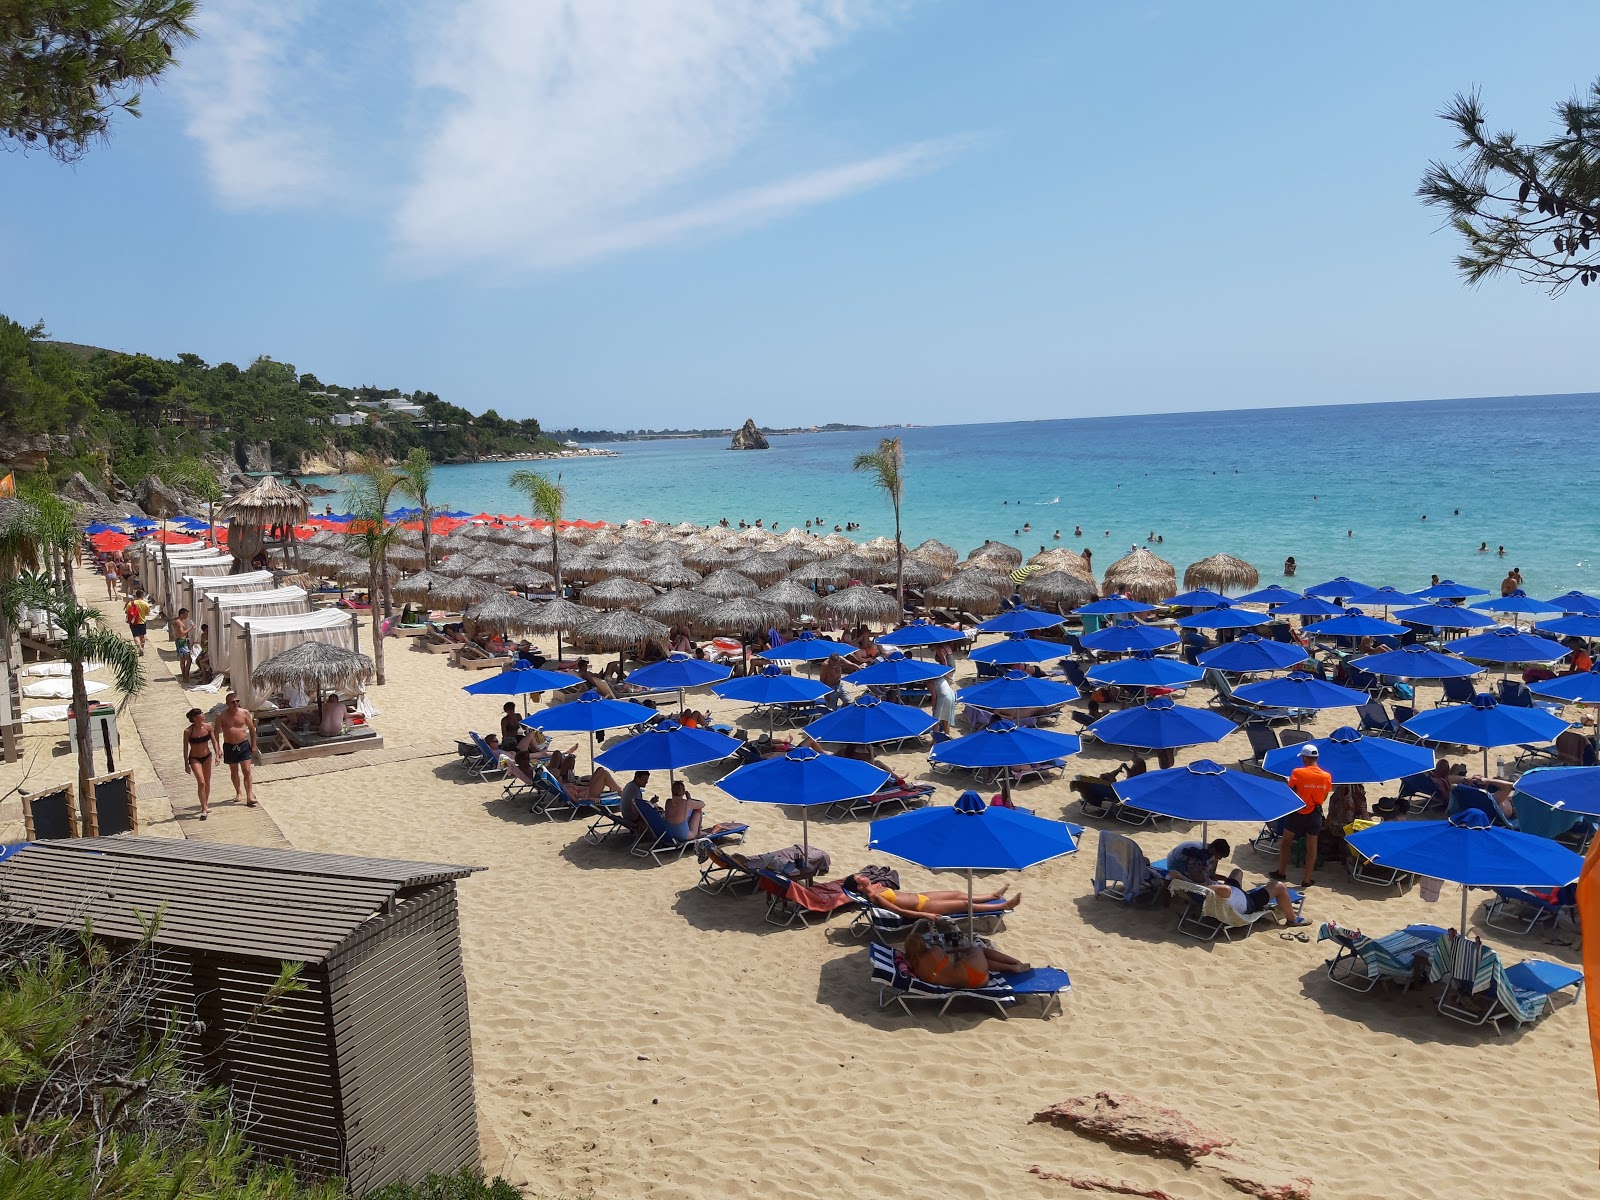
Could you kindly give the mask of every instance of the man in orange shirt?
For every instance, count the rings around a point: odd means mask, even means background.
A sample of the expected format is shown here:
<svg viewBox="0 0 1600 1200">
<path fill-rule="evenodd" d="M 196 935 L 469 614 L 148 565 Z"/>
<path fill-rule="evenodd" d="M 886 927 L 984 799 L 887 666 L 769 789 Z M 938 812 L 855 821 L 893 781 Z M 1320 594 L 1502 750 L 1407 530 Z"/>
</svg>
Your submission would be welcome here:
<svg viewBox="0 0 1600 1200">
<path fill-rule="evenodd" d="M 1270 875 L 1275 880 L 1286 881 L 1291 849 L 1296 838 L 1303 835 L 1306 841 L 1306 849 L 1303 887 L 1312 886 L 1319 837 L 1325 821 L 1323 807 L 1333 788 L 1333 779 L 1318 763 L 1319 751 L 1313 743 L 1305 743 L 1301 750 L 1301 764 L 1288 777 L 1288 786 L 1301 799 L 1302 808 L 1286 817 L 1280 844 L 1278 869 Z"/>
</svg>

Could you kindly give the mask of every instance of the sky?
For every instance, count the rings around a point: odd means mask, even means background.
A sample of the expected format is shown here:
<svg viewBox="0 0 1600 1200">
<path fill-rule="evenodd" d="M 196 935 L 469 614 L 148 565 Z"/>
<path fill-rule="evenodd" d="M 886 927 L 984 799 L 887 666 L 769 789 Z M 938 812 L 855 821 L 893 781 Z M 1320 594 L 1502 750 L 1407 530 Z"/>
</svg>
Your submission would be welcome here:
<svg viewBox="0 0 1600 1200">
<path fill-rule="evenodd" d="M 71 342 L 245 364 L 263 353 L 330 382 L 429 390 L 465 407 L 582 429 L 857 423 L 936 423 L 1594 390 L 1594 296 L 1580 288 L 1560 299 L 1508 278 L 1466 288 L 1452 266 L 1457 240 L 1413 194 L 1429 159 L 1454 157 L 1451 130 L 1435 115 L 1459 89 L 1481 87 L 1492 127 L 1548 137 L 1551 107 L 1600 76 L 1600 6 L 1552 2 L 1537 21 L 1507 21 L 1498 3 L 1116 3 L 834 0 L 203 0 L 196 39 L 132 120 L 74 167 L 19 152 L 0 157 L 0 312 Z"/>
</svg>

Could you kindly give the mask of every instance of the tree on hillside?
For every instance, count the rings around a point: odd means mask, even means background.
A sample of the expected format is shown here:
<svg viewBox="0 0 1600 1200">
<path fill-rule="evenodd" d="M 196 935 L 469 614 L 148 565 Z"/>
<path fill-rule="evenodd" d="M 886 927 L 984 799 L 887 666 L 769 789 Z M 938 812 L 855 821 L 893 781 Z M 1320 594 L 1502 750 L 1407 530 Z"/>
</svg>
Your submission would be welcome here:
<svg viewBox="0 0 1600 1200">
<path fill-rule="evenodd" d="M 142 85 L 155 81 L 174 61 L 174 47 L 191 39 L 195 0 L 8 0 L 0 5 L 0 137 L 25 148 L 42 148 L 61 162 L 77 161 L 96 139 L 107 140 L 112 119 L 120 112 L 138 117 Z"/>
<path fill-rule="evenodd" d="M 432 565 L 431 547 L 433 510 L 429 502 L 429 494 L 433 481 L 433 465 L 426 451 L 419 447 L 414 447 L 396 468 L 398 491 L 415 502 L 421 511 L 423 547 L 426 567 Z"/>
<path fill-rule="evenodd" d="M 887 495 L 893 508 L 895 527 L 896 581 L 896 600 L 900 610 L 904 612 L 904 549 L 901 543 L 901 507 L 904 479 L 904 453 L 900 438 L 883 438 L 876 451 L 860 454 L 852 463 L 854 470 L 871 474 L 876 485 Z"/>
<path fill-rule="evenodd" d="M 135 645 L 110 628 L 99 610 L 81 603 L 76 596 L 72 562 L 79 534 L 67 503 L 49 492 L 31 492 L 25 502 L 14 507 L 0 529 L 0 611 L 10 625 L 17 625 L 24 610 L 42 611 L 61 632 L 60 652 L 69 665 L 78 767 L 77 794 L 85 823 L 92 791 L 89 780 L 95 775 L 84 664 L 91 662 L 105 664 L 125 698 L 135 696 L 145 685 L 143 661 Z"/>
<path fill-rule="evenodd" d="M 555 480 L 532 470 L 520 469 L 511 473 L 507 481 L 510 487 L 528 497 L 534 516 L 549 521 L 552 544 L 552 572 L 554 576 L 556 597 L 564 595 L 560 563 L 560 540 L 558 535 L 566 501 L 566 494 L 559 472 Z"/>
<path fill-rule="evenodd" d="M 212 527 L 207 534 L 207 543 L 215 544 L 216 505 L 222 500 L 222 492 L 217 473 L 199 457 L 190 455 L 163 458 L 155 473 L 168 484 L 206 502 L 209 523 Z"/>
<path fill-rule="evenodd" d="M 399 485 L 399 475 L 375 458 L 361 460 L 346 497 L 346 507 L 352 518 L 345 534 L 351 550 L 368 563 L 369 608 L 372 618 L 373 656 L 376 685 L 385 684 L 383 618 L 388 614 L 387 555 L 396 543 L 403 526 L 388 522 L 387 513 L 393 496 Z"/>
<path fill-rule="evenodd" d="M 1425 203 L 1445 210 L 1467 246 L 1455 263 L 1468 284 L 1502 272 L 1546 286 L 1556 296 L 1576 281 L 1585 286 L 1600 282 L 1600 84 L 1597 80 L 1587 92 L 1557 106 L 1555 112 L 1563 132 L 1542 143 L 1521 143 L 1511 131 L 1489 134 L 1478 91 L 1458 95 L 1439 116 L 1458 130 L 1457 148 L 1464 156 L 1454 165 L 1432 162 L 1417 191 Z"/>
</svg>

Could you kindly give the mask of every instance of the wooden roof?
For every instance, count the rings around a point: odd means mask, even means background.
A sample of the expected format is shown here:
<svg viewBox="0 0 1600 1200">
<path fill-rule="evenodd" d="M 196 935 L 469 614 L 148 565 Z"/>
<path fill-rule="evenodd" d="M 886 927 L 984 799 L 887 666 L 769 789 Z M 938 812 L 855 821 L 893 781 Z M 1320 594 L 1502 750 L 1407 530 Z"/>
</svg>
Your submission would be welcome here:
<svg viewBox="0 0 1600 1200">
<path fill-rule="evenodd" d="M 162 913 L 158 944 L 243 956 L 322 963 L 401 891 L 460 878 L 479 868 L 148 837 L 119 837 L 33 843 L 0 864 L 0 888 L 9 898 L 10 919 L 45 926 L 78 926 L 87 918 L 99 934 L 137 939 L 150 918 Z"/>
</svg>

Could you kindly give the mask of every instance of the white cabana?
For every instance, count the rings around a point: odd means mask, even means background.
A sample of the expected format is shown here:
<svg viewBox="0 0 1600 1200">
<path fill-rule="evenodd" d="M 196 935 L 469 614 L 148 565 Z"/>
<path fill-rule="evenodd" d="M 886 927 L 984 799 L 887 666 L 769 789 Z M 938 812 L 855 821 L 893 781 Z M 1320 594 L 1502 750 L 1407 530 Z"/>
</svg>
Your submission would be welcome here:
<svg viewBox="0 0 1600 1200">
<path fill-rule="evenodd" d="M 158 573 L 161 580 L 161 590 L 157 595 L 164 611 L 169 615 L 175 615 L 179 608 L 187 606 L 187 595 L 186 580 L 195 577 L 224 577 L 232 567 L 232 557 L 224 554 L 201 557 L 187 557 L 172 560 Z"/>
<path fill-rule="evenodd" d="M 272 590 L 276 585 L 272 571 L 262 570 L 235 575 L 203 576 L 186 576 L 180 589 L 179 606 L 189 608 L 198 630 L 198 624 L 208 619 L 202 611 L 207 596 L 213 594 L 242 594 L 246 592 Z"/>
<path fill-rule="evenodd" d="M 235 595 L 224 591 L 208 595 L 205 600 L 206 610 L 210 616 L 211 655 L 213 669 L 217 674 L 227 673 L 234 684 L 240 680 L 232 658 L 234 638 L 228 624 L 231 618 L 239 615 L 260 616 L 288 616 L 308 613 L 312 607 L 307 593 L 300 587 L 286 587 L 267 591 L 248 592 Z"/>
<path fill-rule="evenodd" d="M 337 609 L 318 609 L 313 611 L 289 614 L 259 614 L 237 613 L 230 616 L 227 630 L 228 658 L 235 667 L 230 674 L 232 687 L 245 707 L 254 709 L 262 698 L 256 695 L 251 679 L 255 668 L 288 649 L 307 641 L 319 641 L 359 651 L 359 622 L 353 613 Z"/>
</svg>

